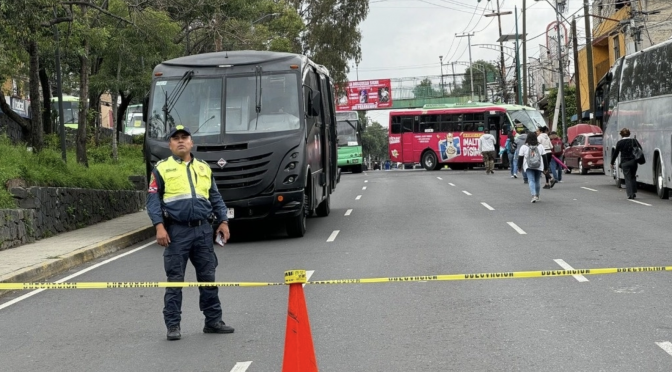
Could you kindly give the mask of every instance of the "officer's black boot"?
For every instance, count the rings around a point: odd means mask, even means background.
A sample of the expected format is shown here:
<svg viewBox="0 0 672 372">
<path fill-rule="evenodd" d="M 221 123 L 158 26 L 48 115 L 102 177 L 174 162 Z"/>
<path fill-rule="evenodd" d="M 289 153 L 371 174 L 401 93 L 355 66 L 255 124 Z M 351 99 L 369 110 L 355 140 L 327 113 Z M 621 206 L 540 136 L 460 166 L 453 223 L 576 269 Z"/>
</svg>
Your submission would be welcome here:
<svg viewBox="0 0 672 372">
<path fill-rule="evenodd" d="M 206 324 L 203 330 L 204 333 L 234 333 L 234 328 L 231 327 L 226 325 L 223 321 L 219 321 L 219 322 L 210 325 Z"/>
<path fill-rule="evenodd" d="M 180 327 L 179 325 L 175 326 L 172 326 L 168 327 L 167 338 L 169 340 L 178 340 L 181 338 Z"/>
</svg>

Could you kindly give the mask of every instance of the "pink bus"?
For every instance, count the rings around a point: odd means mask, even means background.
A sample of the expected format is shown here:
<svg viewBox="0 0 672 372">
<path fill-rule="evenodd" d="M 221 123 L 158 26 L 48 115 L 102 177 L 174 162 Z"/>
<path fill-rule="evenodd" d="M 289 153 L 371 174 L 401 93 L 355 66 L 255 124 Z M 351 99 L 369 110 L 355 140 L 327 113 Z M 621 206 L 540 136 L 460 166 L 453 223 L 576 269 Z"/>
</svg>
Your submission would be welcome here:
<svg viewBox="0 0 672 372">
<path fill-rule="evenodd" d="M 483 161 L 478 149 L 479 138 L 483 135 L 485 128 L 489 128 L 490 133 L 494 135 L 497 140 L 497 161 L 498 167 L 508 167 L 508 158 L 500 159 L 499 154 L 500 147 L 505 145 L 507 136 L 513 125 L 506 109 L 502 106 L 481 104 L 476 106 L 428 109 L 414 109 L 390 112 L 389 133 L 389 149 L 390 159 L 394 162 L 400 162 L 406 165 L 412 165 L 419 162 L 426 170 L 437 170 L 446 165 L 452 169 L 459 170 L 483 165 Z"/>
</svg>

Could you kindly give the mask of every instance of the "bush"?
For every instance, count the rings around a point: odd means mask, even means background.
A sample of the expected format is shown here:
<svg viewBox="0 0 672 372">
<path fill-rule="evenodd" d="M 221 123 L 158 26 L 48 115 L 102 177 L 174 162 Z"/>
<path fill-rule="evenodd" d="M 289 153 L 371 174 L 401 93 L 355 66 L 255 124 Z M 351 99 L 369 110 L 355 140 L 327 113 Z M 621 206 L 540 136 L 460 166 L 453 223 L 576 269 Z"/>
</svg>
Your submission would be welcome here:
<svg viewBox="0 0 672 372">
<path fill-rule="evenodd" d="M 10 179 L 22 179 L 29 186 L 58 187 L 69 187 L 95 189 L 120 190 L 133 190 L 133 185 L 127 178 L 132 175 L 144 175 L 145 171 L 141 145 L 118 145 L 118 162 L 111 159 L 112 149 L 110 145 L 88 148 L 89 169 L 77 163 L 75 150 L 67 150 L 67 163 L 62 161 L 59 142 L 52 136 L 47 136 L 44 149 L 39 153 L 28 152 L 25 145 L 14 146 L 6 136 L 0 136 L 0 150 L 3 160 L 0 165 L 0 209 L 11 209 L 16 208 L 16 202 L 5 186 Z"/>
</svg>

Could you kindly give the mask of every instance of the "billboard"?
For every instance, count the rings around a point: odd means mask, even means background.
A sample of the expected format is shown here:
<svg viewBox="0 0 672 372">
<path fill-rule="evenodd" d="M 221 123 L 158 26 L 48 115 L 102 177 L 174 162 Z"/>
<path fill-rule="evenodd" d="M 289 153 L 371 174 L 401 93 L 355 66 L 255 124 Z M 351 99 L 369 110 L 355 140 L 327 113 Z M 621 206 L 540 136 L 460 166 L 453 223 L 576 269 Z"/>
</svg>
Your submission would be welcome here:
<svg viewBox="0 0 672 372">
<path fill-rule="evenodd" d="M 338 99 L 336 103 L 336 111 L 366 110 L 387 109 L 392 108 L 392 96 L 390 79 L 380 79 L 378 80 L 352 81 L 348 82 L 344 92 L 339 93 Z"/>
</svg>

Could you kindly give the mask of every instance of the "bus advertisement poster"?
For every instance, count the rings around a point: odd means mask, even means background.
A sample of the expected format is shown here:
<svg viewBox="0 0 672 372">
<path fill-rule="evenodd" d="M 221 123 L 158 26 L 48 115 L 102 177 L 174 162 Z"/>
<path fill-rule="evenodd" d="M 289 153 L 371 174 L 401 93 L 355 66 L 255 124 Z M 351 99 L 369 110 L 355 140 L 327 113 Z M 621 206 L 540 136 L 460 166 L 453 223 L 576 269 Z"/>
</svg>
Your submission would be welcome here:
<svg viewBox="0 0 672 372">
<path fill-rule="evenodd" d="M 381 79 L 377 80 L 353 81 L 348 82 L 344 92 L 339 93 L 336 110 L 341 111 L 366 110 L 387 109 L 392 108 L 392 96 L 390 79 Z"/>
</svg>

